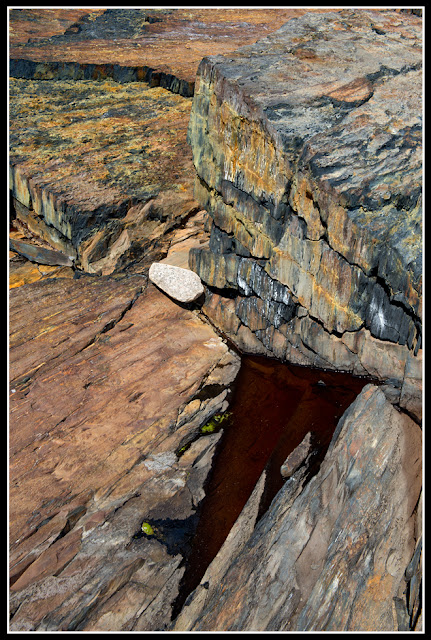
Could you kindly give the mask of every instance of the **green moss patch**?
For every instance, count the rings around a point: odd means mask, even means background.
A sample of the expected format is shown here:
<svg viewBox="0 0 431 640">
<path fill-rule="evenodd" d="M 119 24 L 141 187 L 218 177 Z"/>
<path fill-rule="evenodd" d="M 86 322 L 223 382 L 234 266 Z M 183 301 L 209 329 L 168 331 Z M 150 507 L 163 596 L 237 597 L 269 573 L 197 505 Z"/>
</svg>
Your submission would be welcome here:
<svg viewBox="0 0 431 640">
<path fill-rule="evenodd" d="M 231 415 L 230 411 L 225 413 L 219 414 L 214 415 L 206 424 L 201 427 L 200 432 L 203 434 L 209 434 L 214 432 L 219 429 L 223 422 L 227 421 Z"/>
</svg>

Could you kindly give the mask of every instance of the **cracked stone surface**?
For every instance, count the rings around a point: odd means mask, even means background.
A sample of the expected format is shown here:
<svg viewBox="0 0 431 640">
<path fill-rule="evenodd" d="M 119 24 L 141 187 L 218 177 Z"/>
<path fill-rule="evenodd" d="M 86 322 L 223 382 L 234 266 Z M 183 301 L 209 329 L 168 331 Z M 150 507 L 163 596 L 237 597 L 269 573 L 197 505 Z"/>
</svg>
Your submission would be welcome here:
<svg viewBox="0 0 431 640">
<path fill-rule="evenodd" d="M 213 219 L 209 250 L 191 250 L 190 265 L 209 286 L 207 311 L 243 349 L 299 362 L 339 368 L 385 377 L 389 368 L 385 362 L 370 363 L 368 355 L 375 345 L 376 358 L 386 347 L 399 362 L 393 375 L 402 381 L 407 359 L 420 357 L 422 304 L 421 162 L 421 21 L 417 16 L 383 12 L 345 10 L 322 15 L 310 14 L 291 20 L 275 33 L 229 55 L 204 58 L 200 66 L 188 135 L 197 172 L 195 196 Z"/>
<path fill-rule="evenodd" d="M 77 266 L 87 272 L 105 275 L 136 263 L 175 226 L 197 208 L 192 194 L 194 174 L 186 133 L 197 66 L 204 55 L 235 49 L 279 28 L 288 19 L 302 14 L 304 10 L 107 9 L 51 10 L 13 9 L 9 13 L 10 41 L 10 140 L 11 188 L 18 217 L 53 246 L 75 259 Z"/>
<path fill-rule="evenodd" d="M 172 627 L 176 631 L 389 631 L 406 630 L 405 619 L 409 617 L 406 606 L 406 582 L 411 579 L 410 558 L 416 566 L 420 555 L 420 544 L 414 549 L 421 532 L 415 516 L 421 489 L 421 430 L 410 418 L 401 414 L 389 403 L 380 389 L 372 385 L 366 385 L 359 396 L 343 415 L 318 473 L 307 482 L 305 471 L 299 470 L 284 484 L 268 510 L 251 531 L 246 520 L 253 504 L 252 497 L 237 522 L 243 523 L 245 539 L 224 548 L 224 554 L 214 560 L 198 588 L 194 591 Z"/>
<path fill-rule="evenodd" d="M 192 7 L 175 9 L 127 9 L 81 10 L 81 16 L 62 33 L 51 27 L 44 39 L 40 38 L 24 42 L 33 22 L 33 31 L 39 32 L 38 22 L 42 17 L 39 12 L 11 10 L 11 74 L 19 77 L 45 79 L 59 78 L 92 79 L 112 77 L 120 81 L 145 80 L 155 86 L 161 86 L 187 97 L 193 96 L 196 71 L 203 56 L 233 51 L 241 46 L 252 43 L 280 27 L 291 18 L 301 15 L 311 9 L 247 9 L 243 8 L 227 9 L 205 9 Z M 47 16 L 48 22 L 53 23 L 57 14 L 52 9 Z M 59 20 L 64 20 L 68 16 L 57 10 Z M 321 12 L 326 9 L 314 9 Z"/>
<path fill-rule="evenodd" d="M 10 320 L 10 528 L 11 630 L 113 629 L 156 629 L 165 625 L 184 569 L 179 567 L 196 523 L 196 510 L 205 493 L 202 489 L 220 433 L 198 438 L 199 427 L 217 411 L 226 411 L 229 386 L 239 369 L 239 359 L 212 330 L 193 313 L 178 306 L 151 285 L 144 289 L 143 278 L 54 279 L 17 287 L 11 291 Z M 138 536 L 144 520 L 156 521 L 161 537 Z M 193 399 L 207 384 L 218 393 L 207 393 L 202 401 Z M 183 458 L 176 453 L 186 441 L 193 443 Z M 118 601 L 119 611 L 111 604 L 103 608 L 111 596 Z"/>
<path fill-rule="evenodd" d="M 123 85 L 113 81 L 35 81 L 10 78 L 10 140 L 11 188 L 17 217 L 38 235 L 75 259 L 78 267 L 84 271 L 106 275 L 141 258 L 169 231 L 198 209 L 192 193 L 193 169 L 190 150 L 186 142 L 186 133 L 191 104 L 190 100 L 171 93 L 159 87 L 151 88 L 145 83 L 130 83 Z"/>
<path fill-rule="evenodd" d="M 421 192 L 420 169 L 421 21 L 417 16 L 389 11 L 349 11 L 304 14 L 306 10 L 103 10 L 11 10 L 11 184 L 19 229 L 16 238 L 60 251 L 93 276 L 80 276 L 71 267 L 30 264 L 11 251 L 10 346 L 10 598 L 12 631 L 167 631 L 219 433 L 198 438 L 201 424 L 228 407 L 229 389 L 238 371 L 239 359 L 209 326 L 146 283 L 148 267 L 156 259 L 185 268 L 191 246 L 190 265 L 208 285 L 204 312 L 240 349 L 306 365 L 370 374 L 385 381 L 380 390 L 370 387 L 346 413 L 320 473 L 307 484 L 302 468 L 289 479 L 268 513 L 257 522 L 259 486 L 225 548 L 194 595 L 191 610 L 184 606 L 179 629 L 256 629 L 411 629 L 421 615 L 421 510 L 419 457 L 422 380 L 421 319 Z M 207 209 L 213 221 L 209 241 L 203 229 L 202 209 Z M 193 90 L 195 95 L 189 136 L 193 157 L 185 138 Z M 286 590 L 285 570 L 296 584 Z M 194 163 L 198 175 L 193 196 Z"/>
</svg>

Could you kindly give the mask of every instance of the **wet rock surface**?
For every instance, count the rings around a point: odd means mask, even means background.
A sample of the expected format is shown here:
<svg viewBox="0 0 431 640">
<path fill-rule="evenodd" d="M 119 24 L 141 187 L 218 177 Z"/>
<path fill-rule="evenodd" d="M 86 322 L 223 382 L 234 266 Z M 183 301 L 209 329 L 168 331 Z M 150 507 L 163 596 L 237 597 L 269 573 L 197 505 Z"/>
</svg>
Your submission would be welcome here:
<svg viewBox="0 0 431 640">
<path fill-rule="evenodd" d="M 421 20 L 413 15 L 349 10 L 321 15 L 312 13 L 290 21 L 275 33 L 230 55 L 204 58 L 200 66 L 188 135 L 198 176 L 194 195 L 214 219 L 209 249 L 191 251 L 191 266 L 209 286 L 208 311 L 242 348 L 253 352 L 270 353 L 282 358 L 386 376 L 387 367 L 375 359 L 370 370 L 369 350 L 379 353 L 388 347 L 398 361 L 395 377 L 403 379 L 406 359 L 419 353 L 421 345 L 421 250 L 421 61 Z"/>
<path fill-rule="evenodd" d="M 221 564 L 226 568 L 240 545 L 245 544 L 256 523 L 267 510 L 284 481 L 281 470 L 286 459 L 292 459 L 308 440 L 308 457 L 301 462 L 309 477 L 316 473 L 325 455 L 339 418 L 368 382 L 364 379 L 337 372 L 320 370 L 285 364 L 270 358 L 243 356 L 226 419 L 223 423 L 225 432 L 216 455 L 192 548 L 192 553 L 180 585 L 180 591 L 174 607 L 174 617 L 180 615 L 184 604 L 190 616 L 189 603 L 202 598 L 197 593 L 208 583 L 208 571 L 213 577 L 219 574 Z"/>
<path fill-rule="evenodd" d="M 206 575 L 206 588 L 198 587 L 182 611 L 173 628 L 177 630 L 262 631 L 382 631 L 399 630 L 397 607 L 404 611 L 404 621 L 408 616 L 406 606 L 407 578 L 405 571 L 415 550 L 416 512 L 421 487 L 420 429 L 414 422 L 394 409 L 380 389 L 368 384 L 341 419 L 319 472 L 307 484 L 304 471 L 298 470 L 284 485 L 247 540 L 238 551 L 232 547 L 230 560 L 213 582 L 211 566 Z"/>
</svg>

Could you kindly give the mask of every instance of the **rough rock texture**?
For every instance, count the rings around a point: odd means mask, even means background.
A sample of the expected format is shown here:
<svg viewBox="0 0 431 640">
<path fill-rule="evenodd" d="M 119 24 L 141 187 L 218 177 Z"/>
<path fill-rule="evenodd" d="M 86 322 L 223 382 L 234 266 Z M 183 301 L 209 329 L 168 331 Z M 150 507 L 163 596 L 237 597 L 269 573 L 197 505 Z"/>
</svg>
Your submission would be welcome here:
<svg viewBox="0 0 431 640">
<path fill-rule="evenodd" d="M 232 51 L 243 45 L 250 44 L 280 27 L 291 18 L 302 14 L 310 9 L 201 9 L 197 8 L 177 9 L 117 9 L 81 11 L 83 15 L 62 34 L 48 28 L 45 40 L 24 42 L 28 29 L 28 20 L 36 22 L 42 18 L 40 10 L 34 16 L 30 10 L 23 14 L 16 10 L 11 10 L 11 75 L 24 78 L 47 79 L 97 79 L 111 77 L 122 82 L 145 80 L 153 86 L 161 86 L 186 97 L 193 95 L 197 67 L 204 56 Z M 47 19 L 53 21 L 53 11 L 47 12 Z M 59 15 L 59 19 L 64 19 L 64 9 Z"/>
<path fill-rule="evenodd" d="M 199 68 L 189 132 L 197 175 L 195 196 L 213 218 L 209 250 L 191 251 L 190 265 L 209 286 L 206 312 L 244 350 L 271 354 L 283 359 L 396 379 L 400 386 L 411 362 L 420 359 L 422 310 L 421 185 L 421 19 L 415 16 L 386 12 L 344 10 L 336 13 L 310 14 L 292 20 L 270 36 L 226 56 L 205 57 Z"/>
<path fill-rule="evenodd" d="M 190 217 L 187 221 L 184 226 L 174 231 L 170 237 L 170 242 L 168 251 L 166 257 L 160 262 L 184 268 L 189 270 L 189 253 L 192 248 L 203 248 L 208 246 L 209 239 L 209 235 L 206 230 L 208 219 L 208 215 L 203 209 L 196 214 Z"/>
<path fill-rule="evenodd" d="M 391 11 L 310 14 L 231 56 L 206 58 L 200 66 L 189 137 L 198 174 L 194 200 L 192 155 L 185 140 L 193 92 L 196 67 L 202 56 L 229 52 L 261 38 L 307 10 L 26 10 L 10 11 L 11 49 L 10 115 L 12 212 L 18 240 L 64 254 L 77 267 L 40 265 L 11 252 L 10 371 L 10 598 L 12 631 L 93 631 L 362 629 L 381 630 L 421 628 L 421 561 L 420 434 L 417 424 L 393 407 L 399 405 L 417 421 L 421 416 L 420 116 L 420 19 Z M 208 325 L 146 283 L 147 268 L 155 259 L 186 268 L 192 246 L 191 265 L 208 284 L 205 312 L 243 350 L 303 364 L 372 374 L 386 381 L 379 389 L 368 387 L 343 418 L 320 472 L 310 479 L 307 455 L 295 470 L 260 521 L 261 500 L 267 478 L 264 471 L 238 521 L 173 627 L 170 623 L 220 432 L 202 437 L 201 426 L 228 407 L 229 391 L 240 361 Z M 206 237 L 203 207 L 211 213 L 212 225 L 209 242 Z M 75 267 L 95 275 L 72 280 Z"/>
<path fill-rule="evenodd" d="M 190 151 L 186 143 L 186 132 L 191 105 L 189 100 L 143 83 L 120 84 L 113 81 L 50 82 L 18 80 L 10 78 L 10 152 L 11 174 L 10 186 L 14 199 L 16 216 L 53 246 L 74 258 L 78 267 L 89 272 L 107 274 L 121 267 L 124 261 L 132 262 L 148 252 L 169 230 L 184 222 L 188 215 L 199 210 L 192 196 L 193 170 Z"/>
<path fill-rule="evenodd" d="M 179 307 L 151 285 L 143 291 L 144 279 L 137 276 L 119 279 L 107 278 L 55 279 L 19 287 L 11 290 L 10 317 L 10 530 L 11 630 L 160 629 L 170 618 L 170 611 L 184 569 L 181 565 L 196 523 L 197 508 L 205 494 L 203 487 L 220 433 L 199 438 L 199 429 L 213 414 L 227 409 L 228 388 L 239 369 L 239 360 L 216 334 L 192 312 Z M 140 528 L 143 522 L 153 523 L 154 536 L 146 536 Z M 186 442 L 192 444 L 182 457 L 177 453 Z"/>
<path fill-rule="evenodd" d="M 290 477 L 304 464 L 306 464 L 307 458 L 313 450 L 312 445 L 312 433 L 308 432 L 302 441 L 286 459 L 280 467 L 280 473 L 286 479 Z"/>
<path fill-rule="evenodd" d="M 9 261 L 9 287 L 13 288 L 42 279 L 53 277 L 61 277 L 74 278 L 74 273 L 73 268 L 69 266 L 41 265 L 40 263 L 29 260 L 28 257 L 10 248 L 18 242 L 24 242 L 33 246 L 35 250 L 42 248 L 47 251 L 51 251 L 53 246 L 43 241 L 39 236 L 36 242 L 31 232 L 15 219 L 10 229 L 9 236 L 10 240 Z M 62 257 L 67 259 L 68 255 L 62 254 Z"/>
<path fill-rule="evenodd" d="M 13 9 L 9 12 L 11 77 L 10 102 L 11 142 L 11 187 L 17 216 L 55 248 L 71 256 L 79 269 L 105 275 L 135 264 L 174 227 L 183 224 L 185 217 L 197 210 L 192 195 L 193 169 L 190 150 L 186 143 L 186 131 L 191 104 L 189 100 L 172 96 L 160 87 L 187 97 L 192 95 L 197 66 L 204 55 L 234 49 L 278 28 L 291 17 L 302 14 L 305 10 L 181 10 L 111 9 L 51 10 Z"/>
<path fill-rule="evenodd" d="M 253 529 L 247 542 L 241 541 L 239 549 L 231 546 L 229 560 L 218 570 L 217 557 L 207 571 L 200 586 L 193 593 L 173 626 L 173 630 L 212 631 L 379 631 L 406 630 L 407 604 L 413 565 L 417 566 L 420 555 L 420 541 L 415 552 L 415 541 L 420 537 L 420 512 L 416 520 L 421 484 L 421 431 L 414 422 L 393 408 L 379 388 L 368 384 L 342 417 L 319 472 L 308 481 L 302 468 L 286 482 L 265 514 Z M 244 510 L 244 517 L 253 508 L 251 500 Z"/>
<path fill-rule="evenodd" d="M 196 274 L 188 269 L 160 262 L 154 262 L 149 269 L 149 279 L 164 292 L 174 299 L 184 303 L 192 302 L 204 294 L 204 289 L 200 279 Z"/>
<path fill-rule="evenodd" d="M 82 9 L 11 9 L 9 12 L 9 43 L 12 48 L 17 45 L 21 45 L 34 42 L 40 39 L 46 39 L 50 37 L 62 34 L 77 21 L 81 20 L 85 16 L 96 15 L 104 12 L 104 9 L 96 10 Z"/>
</svg>

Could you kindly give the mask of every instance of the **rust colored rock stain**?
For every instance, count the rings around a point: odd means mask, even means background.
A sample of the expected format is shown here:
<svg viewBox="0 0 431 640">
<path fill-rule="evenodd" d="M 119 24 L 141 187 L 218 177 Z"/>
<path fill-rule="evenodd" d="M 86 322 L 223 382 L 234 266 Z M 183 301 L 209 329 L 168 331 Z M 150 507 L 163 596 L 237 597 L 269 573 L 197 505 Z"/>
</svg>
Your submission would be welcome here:
<svg viewBox="0 0 431 640">
<path fill-rule="evenodd" d="M 307 433 L 311 431 L 314 452 L 309 472 L 314 475 L 318 470 L 329 445 L 339 419 L 369 380 L 363 377 L 356 377 L 348 373 L 326 371 L 282 363 L 268 358 L 252 356 L 245 356 L 237 379 L 231 407 L 232 416 L 226 427 L 210 478 L 205 500 L 177 605 L 175 614 L 190 592 L 197 587 L 206 569 L 219 550 L 249 497 L 263 470 L 267 469 L 267 479 L 260 506 L 261 515 L 265 512 L 284 481 L 279 469 L 286 458 L 301 442 Z"/>
</svg>

